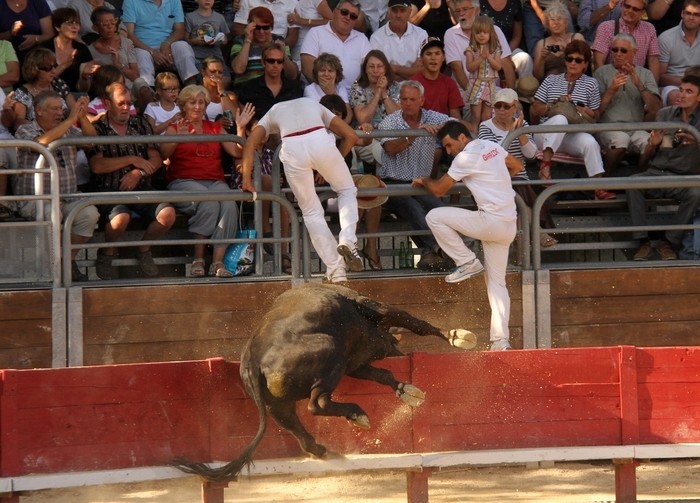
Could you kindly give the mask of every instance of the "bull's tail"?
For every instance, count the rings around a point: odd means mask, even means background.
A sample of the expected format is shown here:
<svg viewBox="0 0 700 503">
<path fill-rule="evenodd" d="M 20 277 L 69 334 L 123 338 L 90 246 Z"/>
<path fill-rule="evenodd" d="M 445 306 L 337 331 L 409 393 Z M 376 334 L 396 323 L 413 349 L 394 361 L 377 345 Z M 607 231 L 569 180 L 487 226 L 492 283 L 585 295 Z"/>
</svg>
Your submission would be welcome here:
<svg viewBox="0 0 700 503">
<path fill-rule="evenodd" d="M 176 458 L 171 464 L 184 472 L 198 475 L 206 480 L 213 481 L 228 481 L 234 479 L 242 470 L 246 466 L 252 463 L 252 457 L 254 452 L 261 441 L 266 429 L 267 415 L 266 406 L 262 398 L 262 375 L 259 371 L 254 373 L 249 368 L 245 370 L 251 387 L 251 395 L 258 409 L 259 415 L 259 426 L 255 436 L 251 442 L 239 457 L 218 468 L 213 468 L 204 463 L 194 463 L 182 458 Z"/>
</svg>

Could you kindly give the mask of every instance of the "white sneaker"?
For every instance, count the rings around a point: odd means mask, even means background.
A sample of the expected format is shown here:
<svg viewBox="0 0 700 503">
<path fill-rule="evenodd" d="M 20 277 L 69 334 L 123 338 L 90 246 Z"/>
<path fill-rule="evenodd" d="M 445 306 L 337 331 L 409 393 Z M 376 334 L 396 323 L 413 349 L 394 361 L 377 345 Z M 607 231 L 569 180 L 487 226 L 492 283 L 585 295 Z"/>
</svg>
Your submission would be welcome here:
<svg viewBox="0 0 700 503">
<path fill-rule="evenodd" d="M 495 351 L 512 350 L 512 348 L 510 344 L 508 339 L 500 339 L 495 341 L 491 344 L 490 351 Z"/>
<path fill-rule="evenodd" d="M 481 263 L 476 257 L 473 260 L 454 269 L 450 274 L 445 277 L 445 281 L 449 283 L 456 283 L 467 279 L 484 271 L 484 268 Z"/>
<path fill-rule="evenodd" d="M 342 256 L 345 262 L 347 269 L 354 272 L 359 272 L 364 270 L 364 264 L 362 259 L 355 245 L 340 244 L 337 248 L 338 253 Z"/>
<path fill-rule="evenodd" d="M 326 278 L 323 278 L 323 283 L 327 283 L 336 284 L 348 282 L 346 271 L 345 267 L 339 267 L 334 270 L 329 272 L 327 272 Z"/>
</svg>

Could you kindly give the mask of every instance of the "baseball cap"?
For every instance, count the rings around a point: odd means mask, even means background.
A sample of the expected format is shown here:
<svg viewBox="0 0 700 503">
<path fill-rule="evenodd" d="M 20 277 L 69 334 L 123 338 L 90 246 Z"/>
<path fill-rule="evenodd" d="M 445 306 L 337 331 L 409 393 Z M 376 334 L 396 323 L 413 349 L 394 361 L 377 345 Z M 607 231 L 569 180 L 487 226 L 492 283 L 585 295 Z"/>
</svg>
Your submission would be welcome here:
<svg viewBox="0 0 700 503">
<path fill-rule="evenodd" d="M 411 4 L 410 0 L 389 0 L 388 4 L 388 8 L 391 8 L 397 6 L 410 8 L 412 4 Z"/>
<path fill-rule="evenodd" d="M 444 45 L 439 37 L 429 37 L 426 41 L 421 48 L 420 53 L 421 57 L 425 51 L 430 48 L 434 47 L 438 47 L 444 51 Z"/>
<path fill-rule="evenodd" d="M 517 102 L 519 98 L 517 92 L 510 88 L 501 88 L 496 91 L 495 96 L 492 103 L 504 102 L 502 103 L 512 103 Z"/>
</svg>

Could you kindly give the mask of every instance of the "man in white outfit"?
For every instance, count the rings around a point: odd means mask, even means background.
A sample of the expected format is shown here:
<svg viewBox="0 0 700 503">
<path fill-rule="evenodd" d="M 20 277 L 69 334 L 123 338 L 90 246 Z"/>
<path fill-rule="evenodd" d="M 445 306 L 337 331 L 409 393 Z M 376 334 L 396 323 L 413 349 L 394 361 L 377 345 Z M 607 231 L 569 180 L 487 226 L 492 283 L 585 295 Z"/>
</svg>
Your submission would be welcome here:
<svg viewBox="0 0 700 503">
<path fill-rule="evenodd" d="M 491 350 L 511 349 L 509 341 L 509 323 L 510 301 L 506 283 L 506 271 L 509 249 L 516 233 L 516 206 L 510 177 L 523 169 L 522 163 L 496 143 L 485 140 L 470 140 L 470 135 L 464 123 L 450 120 L 438 131 L 437 136 L 446 152 L 454 159 L 447 173 L 437 180 L 427 177 L 415 178 L 411 184 L 415 187 L 423 186 L 435 196 L 442 196 L 461 180 L 470 191 L 478 207 L 477 211 L 451 207 L 442 207 L 431 210 L 426 217 L 426 221 L 441 248 L 456 262 L 457 268 L 445 278 L 448 283 L 457 283 L 480 273 L 485 270 L 478 258 L 464 243 L 462 235 L 481 240 L 485 259 L 487 292 L 492 313 L 490 330 Z"/>
<path fill-rule="evenodd" d="M 283 164 L 286 179 L 296 197 L 313 245 L 327 269 L 327 280 L 333 283 L 347 282 L 346 269 L 357 272 L 365 268 L 356 247 L 356 227 L 358 219 L 357 190 L 344 159 L 358 141 L 355 131 L 342 120 L 316 101 L 309 98 L 300 98 L 275 104 L 260 120 L 249 136 L 243 150 L 242 189 L 249 192 L 255 191 L 251 178 L 253 166 L 254 152 L 260 148 L 270 134 L 279 134 L 281 138 L 280 160 Z M 313 169 L 318 172 L 338 195 L 338 203 L 340 224 L 339 245 L 324 219 L 324 210 L 315 190 Z M 327 129 L 339 137 L 341 142 L 337 149 L 334 138 L 327 133 Z"/>
</svg>

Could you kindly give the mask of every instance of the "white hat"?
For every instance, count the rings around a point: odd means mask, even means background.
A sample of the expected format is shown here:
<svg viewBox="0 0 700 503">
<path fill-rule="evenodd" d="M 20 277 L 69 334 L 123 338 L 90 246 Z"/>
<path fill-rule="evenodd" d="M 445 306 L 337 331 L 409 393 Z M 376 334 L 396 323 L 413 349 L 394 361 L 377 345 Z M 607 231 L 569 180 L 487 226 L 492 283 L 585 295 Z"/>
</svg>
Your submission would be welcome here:
<svg viewBox="0 0 700 503">
<path fill-rule="evenodd" d="M 373 175 L 365 174 L 357 174 L 352 176 L 355 184 L 358 189 L 379 188 L 386 188 L 386 185 L 380 179 Z M 370 209 L 382 205 L 388 200 L 388 196 L 382 195 L 378 196 L 357 196 L 358 207 L 361 209 Z"/>
<path fill-rule="evenodd" d="M 493 103 L 503 102 L 506 103 L 513 103 L 518 101 L 518 94 L 513 89 L 509 88 L 502 88 L 497 91 L 493 100 Z"/>
</svg>

